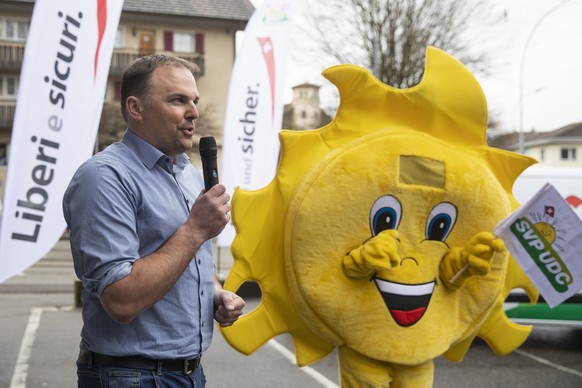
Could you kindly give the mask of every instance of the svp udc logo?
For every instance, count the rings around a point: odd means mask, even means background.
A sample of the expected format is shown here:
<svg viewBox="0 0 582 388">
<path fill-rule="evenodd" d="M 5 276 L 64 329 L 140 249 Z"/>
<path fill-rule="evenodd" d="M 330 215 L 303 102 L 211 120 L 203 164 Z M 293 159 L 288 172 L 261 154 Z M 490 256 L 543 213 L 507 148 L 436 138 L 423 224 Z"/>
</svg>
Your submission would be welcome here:
<svg viewBox="0 0 582 388">
<path fill-rule="evenodd" d="M 536 265 L 547 279 L 553 288 L 558 292 L 563 293 L 567 291 L 569 285 L 573 282 L 573 278 L 569 270 L 560 256 L 553 247 L 555 246 L 561 251 L 560 243 L 562 239 L 559 235 L 561 231 L 558 225 L 558 221 L 554 216 L 554 208 L 546 205 L 543 216 L 534 216 L 538 219 L 533 221 L 526 217 L 518 218 L 510 227 L 511 231 Z"/>
</svg>

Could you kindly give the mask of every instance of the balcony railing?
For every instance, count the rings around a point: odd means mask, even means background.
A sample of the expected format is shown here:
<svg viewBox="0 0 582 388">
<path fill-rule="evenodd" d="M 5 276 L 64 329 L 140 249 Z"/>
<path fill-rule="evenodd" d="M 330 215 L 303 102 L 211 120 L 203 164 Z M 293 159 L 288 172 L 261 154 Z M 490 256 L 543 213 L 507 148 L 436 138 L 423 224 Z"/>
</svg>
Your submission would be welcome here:
<svg viewBox="0 0 582 388">
<path fill-rule="evenodd" d="M 132 49 L 114 49 L 111 61 L 110 72 L 110 76 L 120 76 L 125 67 L 133 60 L 140 56 L 138 50 Z M 167 52 L 157 52 L 162 53 L 171 54 L 179 57 L 196 64 L 200 69 L 199 77 L 204 76 L 204 55 L 199 53 L 189 53 Z"/>
<path fill-rule="evenodd" d="M 21 68 L 24 54 L 25 42 L 12 42 L 2 41 L 0 44 L 0 69 L 7 70 L 16 71 Z"/>
<path fill-rule="evenodd" d="M 0 101 L 0 129 L 7 128 L 12 128 L 16 103 L 15 101 Z"/>
<path fill-rule="evenodd" d="M 0 41 L 0 72 L 13 71 L 19 71 L 22 65 L 24 54 L 25 42 L 16 42 Z M 110 71 L 109 76 L 119 77 L 126 66 L 133 60 L 139 57 L 138 50 L 124 49 L 114 49 L 111 61 Z M 0 100 L 0 129 L 5 128 L 11 128 L 13 124 L 16 101 L 4 101 Z M 204 76 L 204 55 L 199 53 L 187 53 L 165 52 L 166 53 L 172 54 L 196 64 L 200 69 L 199 77 Z"/>
<path fill-rule="evenodd" d="M 16 42 L 0 41 L 0 71 L 8 71 L 6 70 L 16 71 L 20 70 L 23 61 L 25 42 Z M 133 60 L 140 56 L 137 49 L 114 49 L 111 61 L 110 71 L 110 75 L 115 76 L 120 76 L 124 68 Z M 187 53 L 165 52 L 179 57 L 194 63 L 200 68 L 199 77 L 204 76 L 204 55 L 199 53 Z"/>
</svg>

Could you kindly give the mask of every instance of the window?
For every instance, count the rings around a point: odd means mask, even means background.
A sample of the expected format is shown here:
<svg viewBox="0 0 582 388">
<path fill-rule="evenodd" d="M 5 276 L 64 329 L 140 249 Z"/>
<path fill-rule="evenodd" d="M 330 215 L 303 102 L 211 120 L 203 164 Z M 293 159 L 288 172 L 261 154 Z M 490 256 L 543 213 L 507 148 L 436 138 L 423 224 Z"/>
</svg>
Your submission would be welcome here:
<svg viewBox="0 0 582 388">
<path fill-rule="evenodd" d="M 564 161 L 576 161 L 576 148 L 574 147 L 569 147 L 567 148 L 561 148 L 561 160 Z"/>
<path fill-rule="evenodd" d="M 114 42 L 114 48 L 122 48 L 123 46 L 123 35 L 124 37 L 123 31 L 121 28 L 117 28 L 119 29 L 117 30 Z"/>
<path fill-rule="evenodd" d="M 4 76 L 0 75 L 0 99 L 15 99 L 17 95 L 18 89 L 18 78 L 14 76 Z"/>
<path fill-rule="evenodd" d="M 0 39 L 15 41 L 19 41 L 24 42 L 26 39 L 28 31 L 28 22 L 26 19 L 8 18 L 0 18 Z"/>
<path fill-rule="evenodd" d="M 171 51 L 187 53 L 204 53 L 204 34 L 199 33 L 193 34 L 189 32 L 184 32 L 164 31 L 164 51 Z"/>
<path fill-rule="evenodd" d="M 0 166 L 6 166 L 7 164 L 7 144 L 0 144 Z"/>
<path fill-rule="evenodd" d="M 194 41 L 192 33 L 185 33 L 175 32 L 173 38 L 173 43 L 174 51 L 179 52 L 194 52 Z"/>
</svg>

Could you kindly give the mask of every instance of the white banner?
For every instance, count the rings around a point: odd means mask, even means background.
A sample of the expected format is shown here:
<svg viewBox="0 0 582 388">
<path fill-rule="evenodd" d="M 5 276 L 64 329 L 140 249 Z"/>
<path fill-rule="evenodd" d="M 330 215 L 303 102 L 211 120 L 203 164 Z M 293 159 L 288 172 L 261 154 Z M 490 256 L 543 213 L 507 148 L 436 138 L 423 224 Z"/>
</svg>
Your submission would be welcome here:
<svg viewBox="0 0 582 388">
<path fill-rule="evenodd" d="M 222 153 L 222 181 L 231 195 L 236 187 L 251 190 L 261 188 L 270 182 L 275 173 L 279 155 L 278 134 L 281 128 L 284 103 L 284 75 L 290 44 L 291 19 L 293 0 L 265 0 L 252 16 L 245 30 L 244 41 L 234 63 L 227 102 Z M 218 238 L 218 246 L 229 246 L 234 238 L 234 229 L 230 223 Z"/>
<path fill-rule="evenodd" d="M 66 226 L 62 213 L 62 197 L 67 185 L 78 166 L 92 154 L 103 104 L 113 45 L 124 0 L 95 0 L 89 1 L 67 0 L 36 0 L 26 45 L 20 79 L 11 143 L 0 233 L 0 283 L 29 267 L 48 253 L 62 235 Z"/>
<path fill-rule="evenodd" d="M 561 303 L 582 289 L 582 221 L 552 185 L 546 183 L 532 198 L 496 226 L 495 233 L 503 239 L 510 252 L 537 288 L 549 306 L 553 307 Z"/>
</svg>

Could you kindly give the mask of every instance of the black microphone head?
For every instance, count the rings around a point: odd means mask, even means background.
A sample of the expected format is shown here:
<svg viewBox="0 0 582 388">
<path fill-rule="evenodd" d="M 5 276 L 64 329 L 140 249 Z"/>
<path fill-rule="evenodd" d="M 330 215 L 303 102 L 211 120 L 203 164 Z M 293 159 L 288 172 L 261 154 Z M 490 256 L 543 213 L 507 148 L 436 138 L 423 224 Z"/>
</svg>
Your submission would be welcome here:
<svg viewBox="0 0 582 388">
<path fill-rule="evenodd" d="M 216 157 L 217 155 L 217 147 L 216 142 L 214 137 L 210 136 L 205 136 L 207 137 L 201 137 L 199 143 L 199 152 L 201 157 Z"/>
</svg>

